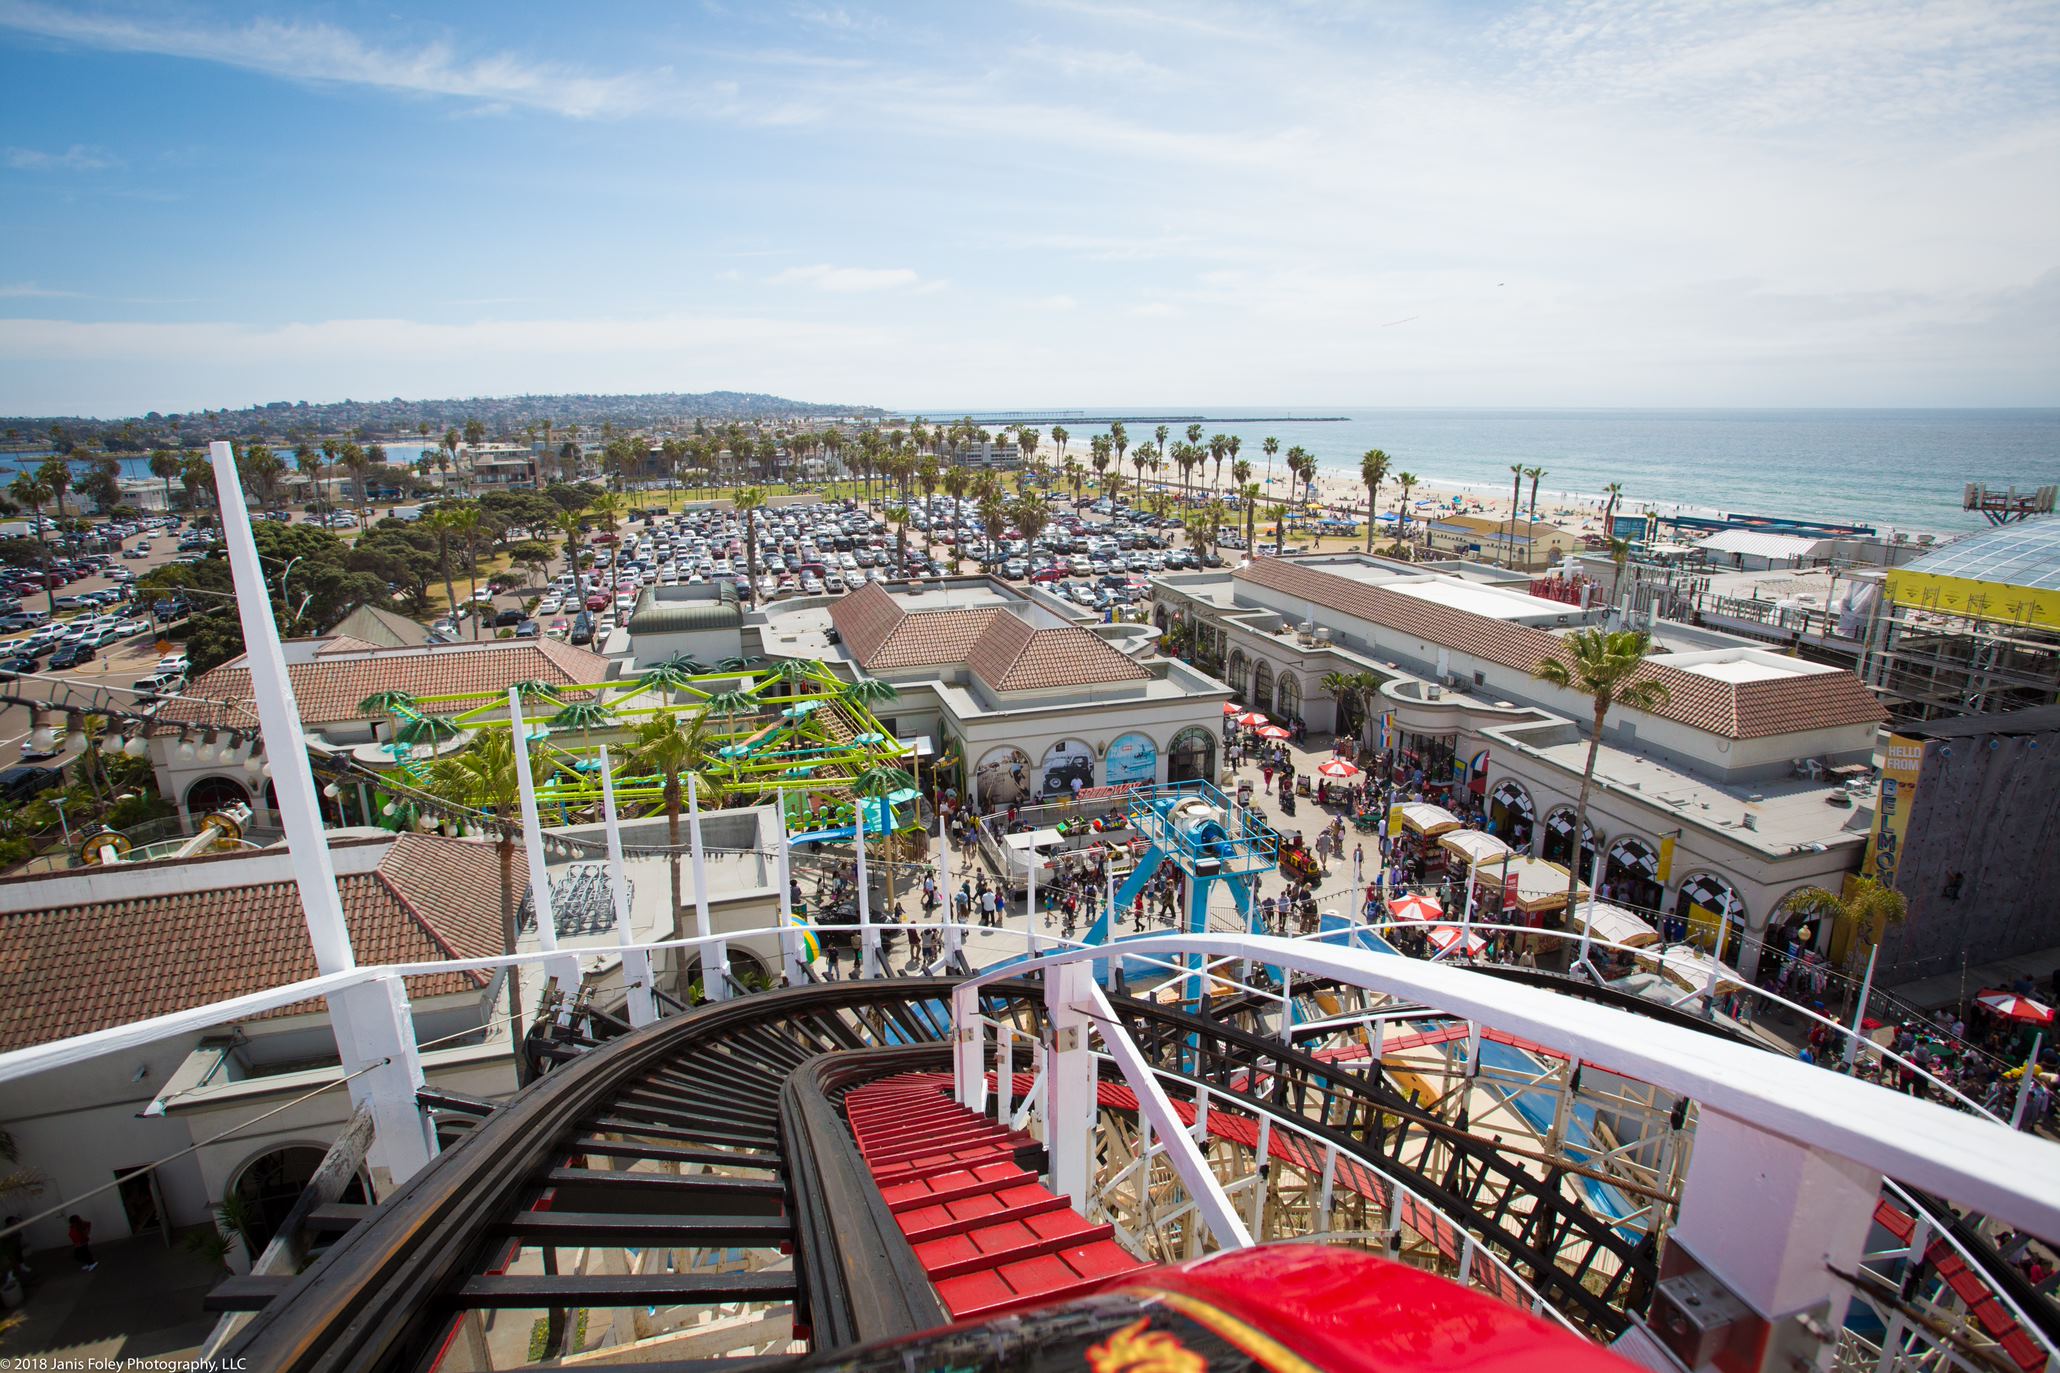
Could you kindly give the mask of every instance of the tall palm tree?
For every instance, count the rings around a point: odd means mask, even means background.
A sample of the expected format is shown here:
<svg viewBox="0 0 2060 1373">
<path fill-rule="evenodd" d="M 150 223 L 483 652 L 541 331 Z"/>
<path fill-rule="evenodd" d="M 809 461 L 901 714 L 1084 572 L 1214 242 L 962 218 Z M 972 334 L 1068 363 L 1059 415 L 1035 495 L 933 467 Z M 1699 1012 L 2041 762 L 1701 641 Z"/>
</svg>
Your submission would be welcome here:
<svg viewBox="0 0 2060 1373">
<path fill-rule="evenodd" d="M 168 514 L 173 508 L 171 481 L 180 471 L 180 462 L 177 454 L 167 448 L 157 448 L 149 457 L 149 471 L 163 482 L 165 497 L 165 509 Z"/>
<path fill-rule="evenodd" d="M 987 553 L 982 564 L 990 564 L 999 557 L 1000 540 L 1008 525 L 1010 511 L 999 483 L 991 473 L 987 473 L 978 500 L 978 518 L 987 537 Z"/>
<path fill-rule="evenodd" d="M 1011 520 L 1024 539 L 1033 545 L 1050 522 L 1049 507 L 1042 497 L 1032 494 L 1021 497 L 1010 509 Z"/>
<path fill-rule="evenodd" d="M 700 768 L 705 760 L 711 740 L 704 712 L 685 718 L 669 714 L 652 719 L 637 730 L 630 763 L 640 772 L 659 775 L 667 822 L 672 911 L 676 916 L 682 905 L 680 820 L 684 795 L 683 776 Z"/>
<path fill-rule="evenodd" d="M 755 592 L 758 584 L 757 561 L 757 523 L 754 514 L 767 505 L 767 498 L 763 490 L 757 487 L 743 487 L 736 494 L 733 505 L 739 517 L 744 536 L 747 570 L 747 577 Z"/>
<path fill-rule="evenodd" d="M 1904 894 L 1871 878 L 1855 876 L 1844 893 L 1813 886 L 1793 893 L 1784 901 L 1791 913 L 1800 916 L 1828 916 L 1835 922 L 1844 922 L 1869 946 L 1878 944 L 1889 928 L 1907 919 L 1908 905 Z M 1859 945 L 1857 940 L 1851 947 L 1856 955 Z"/>
<path fill-rule="evenodd" d="M 446 514 L 448 531 L 464 549 L 469 582 L 468 590 L 473 608 L 474 638 L 479 638 L 481 621 L 487 617 L 478 613 L 477 593 L 478 581 L 477 543 L 481 530 L 481 511 L 477 505 L 468 501 L 453 507 L 447 507 L 438 513 Z"/>
<path fill-rule="evenodd" d="M 1119 466 L 1123 463 L 1129 442 L 1126 426 L 1119 420 L 1110 425 L 1109 439 L 1115 455 L 1115 461 Z"/>
<path fill-rule="evenodd" d="M 1605 487 L 1606 503 L 1603 534 L 1607 537 L 1615 537 L 1614 514 L 1623 494 L 1623 484 L 1619 482 L 1612 482 Z"/>
<path fill-rule="evenodd" d="M 1372 448 L 1363 453 L 1360 473 L 1369 495 L 1366 552 L 1372 554 L 1374 527 L 1376 522 L 1378 489 L 1388 474 L 1391 460 L 1385 452 L 1378 448 Z"/>
<path fill-rule="evenodd" d="M 905 577 L 907 560 L 906 553 L 908 530 L 911 514 L 909 507 L 902 504 L 890 505 L 886 513 L 887 520 L 894 526 L 896 543 L 896 567 Z"/>
<path fill-rule="evenodd" d="M 885 862 L 886 908 L 899 921 L 895 875 L 895 863 L 899 839 L 893 820 L 893 810 L 886 798 L 899 791 L 914 790 L 916 786 L 915 778 L 901 767 L 878 766 L 865 769 L 853 782 L 854 795 L 861 800 L 854 807 L 855 817 L 864 815 L 863 798 L 880 799 L 884 820 L 881 853 Z"/>
<path fill-rule="evenodd" d="M 502 953 L 514 954 L 518 938 L 514 870 L 520 810 L 520 791 L 511 730 L 480 730 L 472 746 L 433 760 L 421 785 L 430 793 L 459 806 L 493 815 L 493 833 L 498 864 Z M 521 1024 L 520 978 L 512 967 L 506 977 L 510 1025 Z M 403 693 L 381 693 L 385 696 L 397 696 Z"/>
<path fill-rule="evenodd" d="M 1568 656 L 1547 658 L 1536 667 L 1535 676 L 1549 684 L 1588 696 L 1593 704 L 1592 727 L 1574 819 L 1574 860 L 1570 863 L 1565 910 L 1571 919 L 1580 878 L 1580 837 L 1585 831 L 1585 819 L 1600 745 L 1609 711 L 1616 705 L 1649 713 L 1668 701 L 1669 689 L 1656 673 L 1646 671 L 1645 658 L 1651 647 L 1651 637 L 1642 632 L 1589 629 L 1574 632 L 1563 640 Z"/>
<path fill-rule="evenodd" d="M 1213 467 L 1211 486 L 1213 495 L 1220 492 L 1223 464 L 1229 452 L 1229 440 L 1227 435 L 1220 433 L 1211 436 L 1207 448 Z"/>
<path fill-rule="evenodd" d="M 54 618 L 56 613 L 55 587 L 50 577 L 50 557 L 47 527 L 41 516 L 41 505 L 52 498 L 51 487 L 38 475 L 24 470 L 10 483 L 9 492 L 19 504 L 28 507 L 35 520 L 39 541 L 42 545 L 42 559 L 49 615 Z"/>
<path fill-rule="evenodd" d="M 1399 547 L 1406 532 L 1411 511 L 1411 493 L 1420 480 L 1416 474 L 1405 471 L 1398 474 L 1396 478 L 1400 493 L 1397 509 L 1396 543 Z"/>
<path fill-rule="evenodd" d="M 457 610 L 449 557 L 451 537 L 454 525 L 453 512 L 448 506 L 439 506 L 426 514 L 419 523 L 436 538 L 440 571 L 446 590 L 449 614 L 455 626 Z"/>
<path fill-rule="evenodd" d="M 1358 675 L 1332 670 L 1324 674 L 1319 681 L 1319 687 L 1336 702 L 1337 723 L 1333 734 L 1340 737 L 1345 736 L 1354 718 L 1353 709 L 1359 700 Z"/>
<path fill-rule="evenodd" d="M 1526 476 L 1530 482 L 1529 512 L 1528 517 L 1531 523 L 1535 524 L 1537 516 L 1536 512 L 1539 481 L 1547 471 L 1541 466 L 1533 466 L 1526 469 Z"/>
<path fill-rule="evenodd" d="M 1508 545 L 1506 550 L 1509 566 L 1515 567 L 1515 553 L 1516 523 L 1521 513 L 1521 488 L 1526 469 L 1522 464 L 1513 464 L 1510 469 L 1513 475 L 1512 507 L 1510 516 Z"/>
<path fill-rule="evenodd" d="M 1232 476 L 1233 486 L 1237 499 L 1243 503 L 1246 514 L 1244 534 L 1247 554 L 1251 552 L 1252 528 L 1252 499 L 1247 492 L 1253 473 L 1251 462 L 1235 459 L 1232 463 Z"/>
</svg>

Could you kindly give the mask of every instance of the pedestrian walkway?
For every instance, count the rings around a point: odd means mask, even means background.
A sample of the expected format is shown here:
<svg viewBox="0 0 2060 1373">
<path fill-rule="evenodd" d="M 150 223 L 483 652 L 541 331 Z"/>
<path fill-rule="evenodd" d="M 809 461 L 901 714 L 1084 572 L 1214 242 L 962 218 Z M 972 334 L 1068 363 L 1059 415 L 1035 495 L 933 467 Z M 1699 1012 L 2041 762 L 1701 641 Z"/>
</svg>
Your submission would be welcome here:
<svg viewBox="0 0 2060 1373">
<path fill-rule="evenodd" d="M 7 1333 L 3 1348 L 9 1358 L 47 1360 L 48 1367 L 85 1367 L 96 1359 L 109 1368 L 144 1359 L 192 1360 L 219 1318 L 202 1311 L 202 1298 L 227 1272 L 176 1242 L 154 1234 L 93 1244 L 98 1266 L 91 1274 L 80 1271 L 65 1248 L 46 1250 L 28 1256 L 32 1271 L 18 1326 Z"/>
<path fill-rule="evenodd" d="M 1890 986 L 1889 991 L 1896 998 L 1922 1011 L 1956 1005 L 1988 988 L 2008 988 L 2022 976 L 2032 979 L 2035 999 L 2046 1000 L 2052 995 L 2055 970 L 2060 968 L 2060 947 L 2047 947 L 2025 954 Z"/>
</svg>

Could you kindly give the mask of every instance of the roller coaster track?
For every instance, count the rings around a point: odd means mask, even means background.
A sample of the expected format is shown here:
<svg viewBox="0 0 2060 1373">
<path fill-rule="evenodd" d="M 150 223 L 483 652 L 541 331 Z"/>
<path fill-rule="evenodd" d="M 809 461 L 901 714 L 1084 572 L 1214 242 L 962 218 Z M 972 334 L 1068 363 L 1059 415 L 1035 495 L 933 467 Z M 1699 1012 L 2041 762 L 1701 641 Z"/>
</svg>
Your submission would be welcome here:
<svg viewBox="0 0 2060 1373">
<path fill-rule="evenodd" d="M 348 1229 L 308 1270 L 291 1279 L 229 1279 L 210 1300 L 217 1309 L 257 1313 L 219 1354 L 294 1373 L 488 1366 L 452 1355 L 480 1337 L 481 1313 L 541 1310 L 546 1356 L 571 1351 L 572 1313 L 771 1310 L 773 1325 L 822 1351 L 937 1327 L 949 1317 L 883 1190 L 877 1151 L 854 1139 L 853 1095 L 948 1069 L 950 977 L 814 984 L 704 1006 L 631 1033 L 604 1015 L 532 1035 L 531 1054 L 553 1064 L 535 1084 L 483 1118 L 433 1164 Z M 1336 1149 L 1362 1192 L 1401 1187 L 1442 1214 L 1437 1229 L 1490 1248 L 1575 1327 L 1607 1340 L 1647 1306 L 1657 1274 L 1657 1245 L 1585 1205 L 1575 1170 L 1471 1132 L 1412 1100 L 1375 1065 L 1347 1069 L 1279 1039 L 1274 999 L 1225 997 L 1206 1016 L 1120 994 L 1109 1002 L 1188 1122 L 1205 1096 L 1224 1110 L 1210 1133 L 1248 1152 L 1261 1114 L 1294 1121 L 1307 1149 Z M 2023 1369 L 2030 1343 L 1988 1292 L 2047 1309 L 1978 1232 L 1941 1205 L 1920 1214 L 1958 1241 L 1950 1275 L 1993 1348 Z M 1038 983 L 1005 981 L 985 989 L 981 1010 L 1033 1043 L 1045 1029 Z M 1034 1142 L 995 1128 L 971 1131 L 1015 1179 L 1041 1163 Z M 1104 1081 L 1101 1110 L 1136 1116 L 1136 1097 Z M 694 1359 L 667 1363 L 654 1350 L 644 1367 L 705 1367 Z"/>
</svg>

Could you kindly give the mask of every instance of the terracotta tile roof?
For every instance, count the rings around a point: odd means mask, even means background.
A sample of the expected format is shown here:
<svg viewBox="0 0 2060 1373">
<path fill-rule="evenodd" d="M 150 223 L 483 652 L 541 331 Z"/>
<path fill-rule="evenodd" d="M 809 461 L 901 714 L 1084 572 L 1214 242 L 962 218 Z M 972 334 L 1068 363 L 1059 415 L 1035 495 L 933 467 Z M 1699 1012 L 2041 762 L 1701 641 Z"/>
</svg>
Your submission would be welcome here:
<svg viewBox="0 0 2060 1373">
<path fill-rule="evenodd" d="M 1149 671 L 1083 627 L 1063 626 L 1032 630 L 1014 615 L 1001 615 L 980 640 L 969 659 L 969 667 L 993 688 L 1002 691 L 1028 690 L 1149 679 Z"/>
<path fill-rule="evenodd" d="M 1234 577 L 1312 604 L 1364 619 L 1384 628 L 1530 674 L 1545 660 L 1564 652 L 1560 636 L 1536 627 L 1513 624 L 1281 559 L 1261 557 L 1234 573 Z M 1855 674 L 1845 671 L 1820 672 L 1734 684 L 1651 660 L 1638 675 L 1666 683 L 1670 699 L 1653 714 L 1728 738 L 1746 739 L 1886 720 L 1886 712 Z"/>
<path fill-rule="evenodd" d="M 0 914 L 0 1052 L 144 1019 L 314 976 L 317 970 L 295 886 L 290 880 L 236 885 L 237 857 L 187 860 L 221 866 L 224 886 Z M 375 870 L 340 876 L 339 888 L 357 961 L 365 965 L 490 956 L 501 951 L 498 858 L 490 843 L 411 835 L 395 840 Z M 417 998 L 477 992 L 489 984 L 485 973 L 450 973 L 407 978 L 409 994 Z M 265 1014 L 289 1015 L 318 1009 L 312 1000 Z M 516 901 L 526 885 L 518 864 Z"/>
<path fill-rule="evenodd" d="M 316 656 L 342 652 L 352 652 L 370 650 L 379 647 L 373 643 L 343 635 L 335 635 L 324 641 L 316 651 Z"/>
<path fill-rule="evenodd" d="M 855 660 L 870 671 L 965 662 L 975 642 L 1001 612 L 997 606 L 907 612 L 879 584 L 869 583 L 839 599 L 831 608 L 832 623 Z"/>
<path fill-rule="evenodd" d="M 454 695 L 500 693 L 516 682 L 534 678 L 559 686 L 603 681 L 608 664 L 604 656 L 548 639 L 396 648 L 318 649 L 312 661 L 289 664 L 288 672 L 303 723 L 309 727 L 360 719 L 357 703 L 381 691 L 398 690 L 419 698 Z M 258 723 L 251 700 L 249 671 L 240 657 L 202 674 L 184 696 L 167 701 L 157 716 L 158 725 L 188 723 L 253 727 Z M 560 692 L 566 701 L 585 699 L 588 693 Z"/>
</svg>

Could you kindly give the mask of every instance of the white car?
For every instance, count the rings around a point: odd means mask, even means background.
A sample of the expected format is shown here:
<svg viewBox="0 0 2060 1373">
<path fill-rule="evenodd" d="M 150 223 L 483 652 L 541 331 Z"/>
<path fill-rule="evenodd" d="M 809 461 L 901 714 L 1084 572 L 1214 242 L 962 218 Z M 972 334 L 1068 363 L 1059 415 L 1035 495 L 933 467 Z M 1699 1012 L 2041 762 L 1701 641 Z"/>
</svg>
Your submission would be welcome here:
<svg viewBox="0 0 2060 1373">
<path fill-rule="evenodd" d="M 549 595 L 541 598 L 536 609 L 536 614 L 540 616 L 555 614 L 561 609 L 562 603 L 561 597 L 557 595 Z"/>
<path fill-rule="evenodd" d="M 184 675 L 190 672 L 190 659 L 187 655 L 175 653 L 165 655 L 159 659 L 156 670 L 159 675 L 174 674 Z"/>
</svg>

